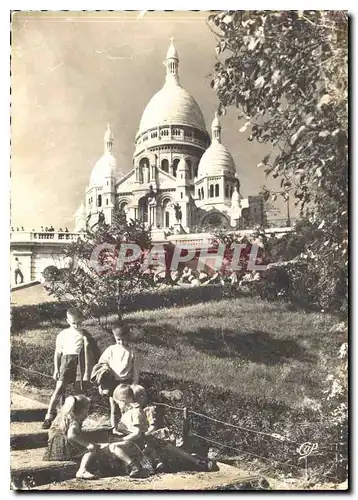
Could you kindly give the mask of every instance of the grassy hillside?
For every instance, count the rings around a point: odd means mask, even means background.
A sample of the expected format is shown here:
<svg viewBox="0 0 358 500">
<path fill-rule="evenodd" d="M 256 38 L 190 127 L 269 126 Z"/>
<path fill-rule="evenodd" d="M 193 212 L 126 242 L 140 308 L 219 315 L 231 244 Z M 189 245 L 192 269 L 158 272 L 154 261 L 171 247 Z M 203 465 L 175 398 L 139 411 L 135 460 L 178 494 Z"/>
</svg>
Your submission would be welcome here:
<svg viewBox="0 0 358 500">
<path fill-rule="evenodd" d="M 278 433 L 297 443 L 315 439 L 324 444 L 335 439 L 324 401 L 328 375 L 333 372 L 338 364 L 337 351 L 342 340 L 338 334 L 330 331 L 336 320 L 327 314 L 292 311 L 286 304 L 239 298 L 186 306 L 134 312 L 126 315 L 126 320 L 132 325 L 133 341 L 140 360 L 143 373 L 142 380 L 154 399 L 158 401 L 160 389 L 181 389 L 183 399 L 177 403 L 213 417 L 260 431 Z M 64 320 L 46 318 L 27 329 L 20 329 L 12 335 L 12 363 L 51 375 L 53 370 L 53 352 L 56 335 L 65 324 Z M 249 434 L 225 431 L 216 424 L 210 425 L 199 419 L 195 425 L 205 436 L 233 444 L 251 453 L 262 455 L 298 465 L 296 444 L 278 443 Z M 86 328 L 97 338 L 101 351 L 112 342 L 110 335 L 88 321 Z M 33 385 L 53 387 L 53 381 L 33 374 L 29 375 L 14 369 L 14 377 L 28 380 Z M 174 415 L 171 420 L 180 429 L 180 418 Z"/>
<path fill-rule="evenodd" d="M 240 298 L 183 307 L 137 312 L 127 315 L 126 319 L 132 326 L 133 340 L 144 371 L 166 375 L 177 380 L 194 381 L 199 384 L 231 390 L 236 393 L 248 396 L 264 395 L 267 400 L 273 399 L 295 407 L 310 404 L 308 400 L 320 399 L 327 377 L 337 362 L 337 351 L 341 339 L 329 330 L 336 321 L 327 314 L 307 313 L 299 311 L 290 311 L 286 305 Z M 60 329 L 65 326 L 65 321 L 45 319 L 33 328 L 21 330 L 12 336 L 13 361 L 22 361 L 26 367 L 51 374 L 55 338 Z M 112 342 L 111 336 L 88 321 L 86 327 L 97 339 L 102 350 Z"/>
</svg>

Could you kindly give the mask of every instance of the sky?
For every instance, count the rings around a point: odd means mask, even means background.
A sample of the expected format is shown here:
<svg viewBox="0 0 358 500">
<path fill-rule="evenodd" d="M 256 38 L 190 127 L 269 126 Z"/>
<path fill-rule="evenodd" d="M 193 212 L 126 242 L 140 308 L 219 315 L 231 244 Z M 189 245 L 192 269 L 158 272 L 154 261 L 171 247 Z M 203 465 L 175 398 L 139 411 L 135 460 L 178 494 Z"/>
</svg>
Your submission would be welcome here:
<svg viewBox="0 0 358 500">
<path fill-rule="evenodd" d="M 92 168 L 103 153 L 103 136 L 109 122 L 115 138 L 113 152 L 117 159 L 118 170 L 125 173 L 131 170 L 134 140 L 143 111 L 151 98 L 163 85 L 165 76 L 164 59 L 172 36 L 180 57 L 179 72 L 181 85 L 196 99 L 203 113 L 208 132 L 218 103 L 216 95 L 210 86 L 211 76 L 217 56 L 215 51 L 216 39 L 206 23 L 208 12 L 160 12 L 146 13 L 118 12 L 19 12 L 13 15 L 12 23 L 11 74 L 11 226 L 24 226 L 25 230 L 39 229 L 41 225 L 74 229 L 74 212 L 82 201 Z M 262 184 L 278 189 L 278 182 L 266 178 L 263 170 L 256 167 L 270 147 L 246 141 L 249 134 L 238 131 L 244 123 L 238 120 L 238 110 L 231 107 L 222 119 L 222 141 L 232 154 L 240 180 L 243 197 L 258 194 Z M 284 219 L 286 212 L 284 202 L 277 202 L 276 206 Z"/>
</svg>

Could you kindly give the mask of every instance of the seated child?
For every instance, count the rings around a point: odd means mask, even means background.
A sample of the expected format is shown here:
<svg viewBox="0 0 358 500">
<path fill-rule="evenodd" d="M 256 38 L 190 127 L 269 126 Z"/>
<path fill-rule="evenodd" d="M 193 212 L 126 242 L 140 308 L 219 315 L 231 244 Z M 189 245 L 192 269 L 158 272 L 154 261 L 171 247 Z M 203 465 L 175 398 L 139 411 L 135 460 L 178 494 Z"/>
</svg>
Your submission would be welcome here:
<svg viewBox="0 0 358 500">
<path fill-rule="evenodd" d="M 142 477 L 144 472 L 140 462 L 142 455 L 142 451 L 144 444 L 144 435 L 148 429 L 148 425 L 145 414 L 138 403 L 134 403 L 134 396 L 133 391 L 130 386 L 121 384 L 117 387 L 113 393 L 113 400 L 119 407 L 122 413 L 122 418 L 112 431 L 116 435 L 121 436 L 119 440 L 109 445 L 109 450 L 117 457 L 128 466 L 130 477 L 135 478 Z"/>
<path fill-rule="evenodd" d="M 81 385 L 85 381 L 89 381 L 89 377 L 93 366 L 97 361 L 99 354 L 98 346 L 90 334 L 81 327 L 84 318 L 78 310 L 72 308 L 67 311 L 66 318 L 70 328 L 62 330 L 58 335 L 56 339 L 56 345 L 54 357 L 54 372 L 53 377 L 56 382 L 55 390 L 51 396 L 46 416 L 42 426 L 43 429 L 49 429 L 56 415 L 56 408 L 59 401 L 64 395 L 68 385 L 74 383 L 78 378 Z"/>
<path fill-rule="evenodd" d="M 100 448 L 97 444 L 89 442 L 82 430 L 82 424 L 88 415 L 90 404 L 90 400 L 82 394 L 77 396 L 70 396 L 66 398 L 65 402 L 56 418 L 52 423 L 49 433 L 48 446 L 43 459 L 49 461 L 63 461 L 81 458 L 80 466 L 76 474 L 76 478 L 85 479 L 96 479 L 96 476 L 88 471 L 89 464 L 93 460 Z"/>
</svg>

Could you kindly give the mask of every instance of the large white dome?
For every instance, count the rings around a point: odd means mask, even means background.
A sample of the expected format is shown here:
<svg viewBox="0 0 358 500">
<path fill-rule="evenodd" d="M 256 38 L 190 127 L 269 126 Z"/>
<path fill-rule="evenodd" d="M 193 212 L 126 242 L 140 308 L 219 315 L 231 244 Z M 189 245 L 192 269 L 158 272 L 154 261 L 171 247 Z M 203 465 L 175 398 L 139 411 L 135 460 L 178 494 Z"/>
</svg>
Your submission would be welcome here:
<svg viewBox="0 0 358 500">
<path fill-rule="evenodd" d="M 236 171 L 234 161 L 231 155 L 225 146 L 216 140 L 214 139 L 210 147 L 206 150 L 201 159 L 198 168 L 198 178 L 200 178 L 209 175 L 221 175 L 224 173 L 235 175 Z"/>
<path fill-rule="evenodd" d="M 90 187 L 97 186 L 103 186 L 106 178 L 111 177 L 117 178 L 117 162 L 115 157 L 110 153 L 105 153 L 96 163 L 92 171 L 90 178 Z"/>
<path fill-rule="evenodd" d="M 199 106 L 193 97 L 175 81 L 167 81 L 162 88 L 155 94 L 146 107 L 143 113 L 140 124 L 138 134 L 140 134 L 150 129 L 168 124 L 179 125 L 185 125 L 198 128 L 205 131 L 205 123 L 203 115 Z"/>
</svg>

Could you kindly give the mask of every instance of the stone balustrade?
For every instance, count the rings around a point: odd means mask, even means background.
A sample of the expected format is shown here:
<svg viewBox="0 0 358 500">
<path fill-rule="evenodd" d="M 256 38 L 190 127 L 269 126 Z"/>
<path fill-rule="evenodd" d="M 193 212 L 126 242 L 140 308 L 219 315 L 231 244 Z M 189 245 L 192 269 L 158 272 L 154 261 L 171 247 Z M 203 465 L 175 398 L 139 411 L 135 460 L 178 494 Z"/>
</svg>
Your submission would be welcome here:
<svg viewBox="0 0 358 500">
<path fill-rule="evenodd" d="M 30 231 L 32 232 L 24 231 L 14 231 L 10 233 L 10 238 L 12 243 L 23 242 L 38 242 L 42 241 L 51 242 L 70 243 L 68 242 L 76 241 L 80 234 L 76 232 L 48 232 Z"/>
</svg>

